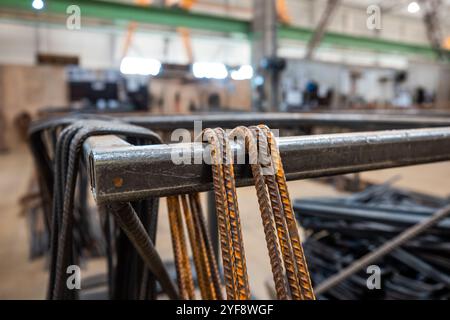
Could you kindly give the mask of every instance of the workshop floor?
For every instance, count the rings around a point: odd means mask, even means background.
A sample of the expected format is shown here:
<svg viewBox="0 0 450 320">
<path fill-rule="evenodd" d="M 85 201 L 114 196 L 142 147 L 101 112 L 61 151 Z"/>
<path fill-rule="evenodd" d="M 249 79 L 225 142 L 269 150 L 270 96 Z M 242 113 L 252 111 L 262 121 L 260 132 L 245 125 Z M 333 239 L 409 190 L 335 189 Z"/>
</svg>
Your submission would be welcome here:
<svg viewBox="0 0 450 320">
<path fill-rule="evenodd" d="M 47 276 L 45 259 L 39 259 L 31 263 L 28 259 L 28 237 L 25 218 L 20 215 L 18 199 L 24 195 L 28 187 L 33 168 L 30 156 L 25 146 L 16 149 L 6 154 L 0 154 L 0 299 L 41 299 L 45 298 Z M 239 202 L 243 227 L 246 255 L 252 292 L 257 299 L 269 298 L 266 282 L 271 285 L 271 277 L 269 261 L 267 256 L 263 232 L 254 189 L 249 187 L 238 190 Z M 446 196 L 450 194 L 450 162 L 396 169 L 391 169 L 364 173 L 361 178 L 379 183 L 384 182 L 390 178 L 398 175 L 402 178 L 395 182 L 396 186 L 441 196 Z M 297 198 L 315 196 L 329 196 L 338 194 L 334 189 L 326 185 L 312 181 L 298 181 L 289 183 L 290 191 L 292 198 Z M 162 200 L 157 245 L 165 261 L 172 259 L 168 224 L 164 201 Z M 104 271 L 104 262 L 98 259 L 89 263 L 86 269 L 82 271 L 82 277 L 91 274 L 95 274 Z"/>
</svg>

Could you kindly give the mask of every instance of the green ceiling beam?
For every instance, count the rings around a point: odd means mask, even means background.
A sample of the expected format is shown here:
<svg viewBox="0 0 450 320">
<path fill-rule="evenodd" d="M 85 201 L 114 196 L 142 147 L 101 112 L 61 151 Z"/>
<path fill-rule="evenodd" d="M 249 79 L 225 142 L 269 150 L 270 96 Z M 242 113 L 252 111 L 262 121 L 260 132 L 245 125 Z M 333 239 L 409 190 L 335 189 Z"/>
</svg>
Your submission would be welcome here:
<svg viewBox="0 0 450 320">
<path fill-rule="evenodd" d="M 33 10 L 31 4 L 33 0 L 0 0 L 0 7 L 37 12 L 37 14 L 53 13 L 60 14 L 66 14 L 67 7 L 71 5 L 78 5 L 81 10 L 81 17 L 97 18 L 101 19 L 119 21 L 134 21 L 138 22 L 176 27 L 182 27 L 220 32 L 235 33 L 242 33 L 247 34 L 249 31 L 249 24 L 245 21 L 229 18 L 188 12 L 182 9 L 170 8 L 146 7 L 114 2 L 101 1 L 95 0 L 45 0 L 45 8 L 39 11 Z"/>
<path fill-rule="evenodd" d="M 185 27 L 193 29 L 218 32 L 243 34 L 251 37 L 251 23 L 248 21 L 211 15 L 188 12 L 180 9 L 151 7 L 141 7 L 128 4 L 94 0 L 45 0 L 45 7 L 42 12 L 66 14 L 66 8 L 70 5 L 77 4 L 81 9 L 81 16 L 116 21 L 134 21 L 142 23 L 179 27 Z M 391 53 L 423 55 L 431 57 L 435 54 L 431 48 L 427 46 L 380 39 L 376 38 L 356 36 L 332 32 L 327 32 L 322 41 L 323 45 Z M 306 28 L 280 25 L 278 30 L 279 38 L 288 39 L 304 42 L 308 41 L 312 34 L 313 30 Z M 34 11 L 31 6 L 32 0 L 0 0 L 0 8 L 4 7 L 19 10 Z"/>
<path fill-rule="evenodd" d="M 346 48 L 359 49 L 381 52 L 405 54 L 425 55 L 434 58 L 435 54 L 431 47 L 424 45 L 414 44 L 369 37 L 355 36 L 346 34 L 331 32 L 327 32 L 323 38 L 321 44 L 329 46 L 334 46 Z M 278 31 L 280 38 L 304 41 L 308 41 L 312 34 L 313 33 L 311 29 L 287 26 L 281 26 Z"/>
</svg>

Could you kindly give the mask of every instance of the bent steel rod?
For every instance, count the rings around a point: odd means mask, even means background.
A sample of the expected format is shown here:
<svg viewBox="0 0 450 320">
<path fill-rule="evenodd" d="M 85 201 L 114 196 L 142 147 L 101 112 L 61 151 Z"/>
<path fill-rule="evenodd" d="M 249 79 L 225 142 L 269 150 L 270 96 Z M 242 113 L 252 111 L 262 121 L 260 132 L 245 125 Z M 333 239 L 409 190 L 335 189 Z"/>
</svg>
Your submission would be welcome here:
<svg viewBox="0 0 450 320">
<path fill-rule="evenodd" d="M 193 164 L 195 160 L 210 154 L 205 145 L 183 144 L 166 144 L 146 146 L 133 146 L 116 137 L 105 136 L 91 138 L 84 144 L 84 155 L 89 169 L 92 191 L 98 203 L 113 201 L 128 201 L 157 196 L 164 196 L 212 190 L 212 179 L 210 167 L 203 164 Z M 278 138 L 280 152 L 286 174 L 287 180 L 295 180 L 379 169 L 450 160 L 450 127 L 384 131 L 306 136 Z M 252 185 L 251 171 L 248 165 L 235 165 L 236 184 L 238 187 Z M 179 154 L 187 151 L 187 164 L 175 164 L 172 159 L 174 154 Z M 231 146 L 234 152 L 242 153 L 242 145 L 233 142 Z"/>
</svg>

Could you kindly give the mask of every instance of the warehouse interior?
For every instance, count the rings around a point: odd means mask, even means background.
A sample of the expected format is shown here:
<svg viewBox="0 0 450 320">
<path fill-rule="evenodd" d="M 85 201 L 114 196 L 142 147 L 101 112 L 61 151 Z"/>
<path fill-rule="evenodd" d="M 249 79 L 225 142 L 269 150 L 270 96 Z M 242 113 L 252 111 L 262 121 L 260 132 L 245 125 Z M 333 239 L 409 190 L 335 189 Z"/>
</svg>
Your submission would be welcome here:
<svg viewBox="0 0 450 320">
<path fill-rule="evenodd" d="M 0 299 L 103 300 L 219 299 L 346 300 L 449 300 L 450 294 L 450 55 L 450 0 L 437 0 L 1 0 L 0 11 Z"/>
</svg>

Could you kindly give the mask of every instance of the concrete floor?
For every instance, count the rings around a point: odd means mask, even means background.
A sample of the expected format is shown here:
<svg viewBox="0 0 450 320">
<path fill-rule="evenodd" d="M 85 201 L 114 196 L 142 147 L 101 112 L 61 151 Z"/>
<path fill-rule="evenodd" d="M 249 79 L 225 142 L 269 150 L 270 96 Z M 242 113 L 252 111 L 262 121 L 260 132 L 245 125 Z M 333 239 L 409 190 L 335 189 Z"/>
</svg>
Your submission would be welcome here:
<svg viewBox="0 0 450 320">
<path fill-rule="evenodd" d="M 0 295 L 0 299 L 41 299 L 45 298 L 47 276 L 45 258 L 30 262 L 28 258 L 28 237 L 25 218 L 20 215 L 20 209 L 18 205 L 18 199 L 25 194 L 32 172 L 32 160 L 25 146 L 16 149 L 7 154 L 0 154 Z M 268 298 L 266 283 L 271 284 L 271 272 L 260 218 L 254 188 L 240 188 L 238 192 L 249 276 L 252 292 L 256 298 Z M 450 162 L 404 168 L 375 171 L 362 174 L 362 178 L 375 182 L 381 183 L 397 175 L 402 177 L 395 185 L 417 191 L 425 192 L 441 196 L 446 196 L 450 194 Z M 297 181 L 288 183 L 292 198 L 296 198 L 316 196 L 334 196 L 338 194 L 333 188 L 313 181 Z M 163 199 L 161 206 L 157 246 L 164 260 L 173 260 L 172 255 L 165 202 Z M 104 263 L 100 258 L 88 263 L 86 268 L 82 272 L 82 277 L 100 272 L 105 269 Z M 204 194 L 203 196 L 204 208 L 206 208 Z"/>
</svg>

